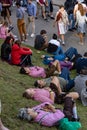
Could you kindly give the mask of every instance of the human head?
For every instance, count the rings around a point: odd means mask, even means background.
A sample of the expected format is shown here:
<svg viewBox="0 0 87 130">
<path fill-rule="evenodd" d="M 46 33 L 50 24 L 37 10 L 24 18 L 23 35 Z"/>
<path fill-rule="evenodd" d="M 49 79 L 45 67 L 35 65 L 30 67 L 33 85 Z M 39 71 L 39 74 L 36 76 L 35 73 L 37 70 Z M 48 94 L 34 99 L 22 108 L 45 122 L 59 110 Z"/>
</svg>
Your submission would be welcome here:
<svg viewBox="0 0 87 130">
<path fill-rule="evenodd" d="M 17 114 L 18 118 L 23 119 L 27 119 L 25 120 L 31 121 L 32 119 L 32 117 L 29 113 L 29 108 L 21 108 L 19 111 L 18 116 Z"/>
<path fill-rule="evenodd" d="M 47 33 L 46 30 L 41 30 L 40 33 L 42 35 Z"/>
<path fill-rule="evenodd" d="M 52 38 L 57 40 L 57 35 L 54 33 L 52 37 Z"/>
<path fill-rule="evenodd" d="M 20 72 L 22 74 L 29 74 L 30 70 L 29 71 L 29 67 L 21 67 Z"/>
<path fill-rule="evenodd" d="M 44 87 L 46 83 L 45 84 L 44 80 L 37 80 L 34 82 L 34 86 L 39 88 L 43 88 Z"/>
<path fill-rule="evenodd" d="M 23 98 L 24 97 L 28 99 L 32 99 L 34 94 L 34 89 L 32 88 L 27 89 L 23 94 Z"/>
<path fill-rule="evenodd" d="M 8 22 L 6 20 L 3 22 L 3 26 L 9 27 L 8 26 Z"/>
<path fill-rule="evenodd" d="M 7 36 L 4 42 L 4 43 L 9 44 L 13 44 L 14 40 L 15 39 L 11 36 Z"/>
<path fill-rule="evenodd" d="M 30 5 L 32 2 L 32 0 L 27 0 Z"/>
<path fill-rule="evenodd" d="M 20 2 L 16 2 L 16 6 L 19 7 L 21 6 Z"/>
<path fill-rule="evenodd" d="M 80 12 L 83 17 L 85 13 L 84 10 L 83 5 L 80 3 L 78 3 L 78 9 Z"/>
<path fill-rule="evenodd" d="M 59 8 L 61 11 L 64 11 L 64 5 L 60 5 Z"/>
<path fill-rule="evenodd" d="M 15 43 L 16 44 L 20 47 L 21 43 L 21 41 L 20 40 L 16 40 Z"/>
</svg>

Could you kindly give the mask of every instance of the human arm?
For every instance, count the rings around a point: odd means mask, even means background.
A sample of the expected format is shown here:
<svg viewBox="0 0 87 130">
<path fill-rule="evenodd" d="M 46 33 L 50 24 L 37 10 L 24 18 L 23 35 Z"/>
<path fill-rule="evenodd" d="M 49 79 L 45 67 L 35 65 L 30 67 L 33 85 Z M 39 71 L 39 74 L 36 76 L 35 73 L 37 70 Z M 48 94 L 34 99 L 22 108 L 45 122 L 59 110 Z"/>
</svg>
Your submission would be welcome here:
<svg viewBox="0 0 87 130">
<path fill-rule="evenodd" d="M 30 54 L 31 55 L 32 54 L 32 50 L 29 48 L 23 48 L 25 47 L 22 48 L 21 46 L 20 50 L 20 54 L 25 54 L 23 55 Z"/>
</svg>

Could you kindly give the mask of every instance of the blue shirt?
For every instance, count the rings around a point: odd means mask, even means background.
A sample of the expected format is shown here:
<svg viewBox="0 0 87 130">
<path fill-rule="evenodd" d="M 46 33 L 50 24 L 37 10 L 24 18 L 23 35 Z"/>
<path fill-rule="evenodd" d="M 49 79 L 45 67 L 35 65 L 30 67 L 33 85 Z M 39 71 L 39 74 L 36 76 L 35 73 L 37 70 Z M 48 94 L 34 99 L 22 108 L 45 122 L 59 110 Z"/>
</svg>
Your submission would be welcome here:
<svg viewBox="0 0 87 130">
<path fill-rule="evenodd" d="M 24 8 L 20 7 L 21 8 L 17 8 L 16 12 L 16 16 L 19 20 L 20 19 L 24 18 L 24 12 L 25 14 Z"/>
<path fill-rule="evenodd" d="M 29 4 L 27 6 L 27 11 L 28 15 L 36 17 L 36 5 L 33 3 Z"/>
</svg>

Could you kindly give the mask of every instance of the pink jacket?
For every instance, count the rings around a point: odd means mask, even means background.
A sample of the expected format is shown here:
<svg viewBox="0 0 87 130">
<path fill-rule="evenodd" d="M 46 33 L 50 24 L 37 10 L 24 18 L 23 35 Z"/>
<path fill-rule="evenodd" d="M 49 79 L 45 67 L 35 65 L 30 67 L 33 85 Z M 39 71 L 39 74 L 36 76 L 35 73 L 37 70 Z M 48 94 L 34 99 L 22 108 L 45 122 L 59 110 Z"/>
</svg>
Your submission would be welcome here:
<svg viewBox="0 0 87 130">
<path fill-rule="evenodd" d="M 43 103 L 35 107 L 32 108 L 37 112 L 38 112 L 38 114 L 34 121 L 37 122 L 42 125 L 50 127 L 54 125 L 55 125 L 55 123 L 65 117 L 64 116 L 64 115 L 62 111 L 58 109 L 56 109 L 56 112 L 52 113 L 54 112 L 47 112 L 42 110 L 41 108 L 46 104 L 51 104 L 47 102 L 46 102 L 44 103 Z"/>
</svg>

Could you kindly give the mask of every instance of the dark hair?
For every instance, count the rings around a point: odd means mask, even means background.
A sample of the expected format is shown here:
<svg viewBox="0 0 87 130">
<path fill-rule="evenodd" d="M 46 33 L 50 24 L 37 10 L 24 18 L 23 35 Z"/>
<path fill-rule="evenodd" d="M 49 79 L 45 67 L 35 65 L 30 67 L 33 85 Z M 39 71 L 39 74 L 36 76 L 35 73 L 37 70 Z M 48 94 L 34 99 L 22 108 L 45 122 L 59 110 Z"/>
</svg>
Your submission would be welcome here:
<svg viewBox="0 0 87 130">
<path fill-rule="evenodd" d="M 85 51 L 84 56 L 87 57 L 87 52 L 86 53 Z"/>
<path fill-rule="evenodd" d="M 42 35 L 47 33 L 46 30 L 41 30 L 40 33 Z"/>
<path fill-rule="evenodd" d="M 21 42 L 20 40 L 16 40 L 14 44 L 17 44 L 20 48 Z"/>
<path fill-rule="evenodd" d="M 16 6 L 21 6 L 20 2 L 16 2 Z"/>
<path fill-rule="evenodd" d="M 37 79 L 34 83 L 35 88 L 36 87 L 40 87 L 40 86 Z"/>
<path fill-rule="evenodd" d="M 14 42 L 14 38 L 11 36 L 7 36 L 4 42 L 4 43 L 9 44 L 9 42 L 12 38 Z"/>
<path fill-rule="evenodd" d="M 20 72 L 22 74 L 26 74 L 26 72 L 24 68 L 25 67 L 21 67 Z"/>
<path fill-rule="evenodd" d="M 60 10 L 63 6 L 64 9 L 64 5 L 59 5 Z"/>
<path fill-rule="evenodd" d="M 57 35 L 54 33 L 52 37 L 53 39 L 57 39 Z"/>
<path fill-rule="evenodd" d="M 32 98 L 31 97 L 27 92 L 24 92 L 22 96 L 28 99 Z"/>
</svg>

